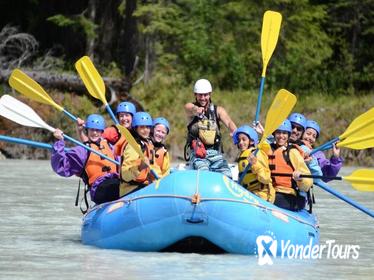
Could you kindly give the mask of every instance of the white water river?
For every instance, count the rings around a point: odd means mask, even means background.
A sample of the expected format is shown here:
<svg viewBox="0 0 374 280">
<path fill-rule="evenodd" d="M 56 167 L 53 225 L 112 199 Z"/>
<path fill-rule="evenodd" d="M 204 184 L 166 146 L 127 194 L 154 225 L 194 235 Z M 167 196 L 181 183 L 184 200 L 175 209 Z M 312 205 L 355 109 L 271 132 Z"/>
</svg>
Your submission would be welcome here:
<svg viewBox="0 0 374 280">
<path fill-rule="evenodd" d="M 167 253 L 142 253 L 113 250 L 107 250 L 81 245 L 80 238 L 81 212 L 74 204 L 78 182 L 78 178 L 63 178 L 54 174 L 47 161 L 0 160 L 0 279 L 181 279 L 338 279 L 374 279 L 374 219 L 316 187 L 315 193 L 317 202 L 314 208 L 319 218 L 321 230 L 321 245 L 334 239 L 336 244 L 343 246 L 347 244 L 360 246 L 358 259 L 333 259 L 324 254 L 320 260 L 302 260 L 274 259 L 274 265 L 259 266 L 256 256 L 228 255 L 210 255 Z M 333 182 L 330 186 L 368 208 L 374 209 L 374 192 L 368 193 L 357 192 L 348 185 L 341 182 Z M 349 174 L 353 169 L 342 169 L 342 175 Z"/>
</svg>

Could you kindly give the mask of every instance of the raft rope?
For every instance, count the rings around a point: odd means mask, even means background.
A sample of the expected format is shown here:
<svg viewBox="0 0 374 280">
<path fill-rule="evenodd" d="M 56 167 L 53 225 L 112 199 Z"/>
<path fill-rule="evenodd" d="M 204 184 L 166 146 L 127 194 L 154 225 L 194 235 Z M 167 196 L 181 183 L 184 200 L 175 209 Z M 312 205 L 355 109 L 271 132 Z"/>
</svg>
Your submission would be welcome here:
<svg viewBox="0 0 374 280">
<path fill-rule="evenodd" d="M 292 215 L 267 206 L 252 202 L 226 198 L 200 198 L 200 202 L 207 201 L 219 201 L 234 202 L 243 204 L 247 204 L 261 208 L 268 211 L 274 211 L 284 215 L 293 219 L 299 222 L 310 226 L 316 229 L 320 227 L 317 223 L 316 225 L 308 222 L 302 219 Z M 191 196 L 185 196 L 169 194 L 162 194 L 158 195 L 144 195 L 136 197 L 129 199 L 125 199 L 121 200 L 127 205 L 129 205 L 133 202 L 137 200 L 149 198 L 175 198 L 184 199 L 192 202 L 192 200 Z M 117 202 L 119 201 L 111 201 L 113 202 L 102 203 L 104 204 L 97 205 L 90 209 L 87 214 L 96 209 L 96 208 L 100 209 L 104 207 L 109 204 L 119 203 Z"/>
<path fill-rule="evenodd" d="M 195 206 L 201 202 L 201 197 L 199 193 L 199 179 L 200 171 L 198 168 L 196 175 L 197 173 L 196 177 L 197 175 L 196 182 L 196 188 L 195 193 L 192 197 L 191 199 L 191 203 L 195 205 Z"/>
</svg>

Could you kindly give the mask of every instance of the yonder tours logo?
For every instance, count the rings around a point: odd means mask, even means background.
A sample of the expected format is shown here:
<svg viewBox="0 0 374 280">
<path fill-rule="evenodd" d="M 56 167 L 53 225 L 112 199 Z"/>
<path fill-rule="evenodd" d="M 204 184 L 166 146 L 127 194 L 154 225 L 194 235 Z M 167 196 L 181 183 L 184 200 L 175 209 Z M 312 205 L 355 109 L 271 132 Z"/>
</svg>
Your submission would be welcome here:
<svg viewBox="0 0 374 280">
<path fill-rule="evenodd" d="M 320 259 L 324 258 L 329 259 L 358 259 L 360 246 L 359 245 L 343 244 L 337 244 L 335 240 L 327 240 L 322 244 L 313 244 L 313 239 L 310 239 L 309 244 L 299 245 L 292 244 L 290 240 L 278 240 L 272 235 L 259 235 L 256 240 L 258 260 L 258 265 L 266 265 L 264 264 L 272 265 L 276 258 L 289 259 Z"/>
</svg>

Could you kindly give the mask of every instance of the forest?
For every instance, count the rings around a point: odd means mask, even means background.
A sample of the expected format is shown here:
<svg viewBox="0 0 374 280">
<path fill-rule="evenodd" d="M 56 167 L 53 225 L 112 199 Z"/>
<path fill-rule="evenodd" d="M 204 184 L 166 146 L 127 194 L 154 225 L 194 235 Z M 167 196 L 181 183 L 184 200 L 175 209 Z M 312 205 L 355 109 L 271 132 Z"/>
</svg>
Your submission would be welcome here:
<svg viewBox="0 0 374 280">
<path fill-rule="evenodd" d="M 174 158 L 180 158 L 184 142 L 186 122 L 183 110 L 183 103 L 193 100 L 192 85 L 198 78 L 207 78 L 213 83 L 213 102 L 223 105 L 237 124 L 250 123 L 253 119 L 262 68 L 260 41 L 263 14 L 267 9 L 280 12 L 283 18 L 278 43 L 267 70 L 264 98 L 261 115 L 263 120 L 268 106 L 277 90 L 284 88 L 296 94 L 299 101 L 296 109 L 321 123 L 324 130 L 321 136 L 321 142 L 340 135 L 355 117 L 374 106 L 373 84 L 374 80 L 374 59 L 371 47 L 374 40 L 374 0 L 355 1 L 339 0 L 267 0 L 263 1 L 241 0 L 234 1 L 216 0 L 166 0 L 141 1 L 133 0 L 81 1 L 12 0 L 0 2 L 0 93 L 12 93 L 6 82 L 12 70 L 18 68 L 24 70 L 44 87 L 57 100 L 61 102 L 73 112 L 83 117 L 95 110 L 104 114 L 104 110 L 99 103 L 88 96 L 74 68 L 74 62 L 84 55 L 90 56 L 106 82 L 108 98 L 113 109 L 119 101 L 127 100 L 134 101 L 139 109 L 147 110 L 155 116 L 163 115 L 171 120 L 172 132 L 168 140 Z M 18 137 L 31 137 L 36 141 L 53 142 L 51 135 L 43 135 L 0 118 L 0 134 Z M 74 134 L 74 126 L 51 108 L 16 96 L 34 107 L 50 123 Z M 46 158 L 47 153 L 1 143 L 0 150 L 11 157 Z M 345 158 L 358 164 L 372 160 L 371 151 L 345 151 Z M 232 160 L 235 155 L 235 150 L 226 134 L 225 141 L 226 151 Z"/>
</svg>

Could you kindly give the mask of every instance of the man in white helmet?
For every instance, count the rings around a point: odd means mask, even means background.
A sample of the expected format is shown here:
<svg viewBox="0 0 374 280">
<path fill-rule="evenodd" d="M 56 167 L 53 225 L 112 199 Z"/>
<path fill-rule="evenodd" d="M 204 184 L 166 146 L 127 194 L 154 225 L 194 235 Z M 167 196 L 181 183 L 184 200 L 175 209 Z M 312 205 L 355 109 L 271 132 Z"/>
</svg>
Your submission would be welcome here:
<svg viewBox="0 0 374 280">
<path fill-rule="evenodd" d="M 188 131 L 187 142 L 185 148 L 185 159 L 190 161 L 191 166 L 195 169 L 208 170 L 222 173 L 229 177 L 232 177 L 231 172 L 226 160 L 222 156 L 223 151 L 222 147 L 220 127 L 220 122 L 222 122 L 229 130 L 231 134 L 236 130 L 236 126 L 226 111 L 223 107 L 214 105 L 211 101 L 212 87 L 210 82 L 206 79 L 200 79 L 195 83 L 194 88 L 195 102 L 185 104 L 185 110 L 189 123 L 187 127 Z"/>
</svg>

